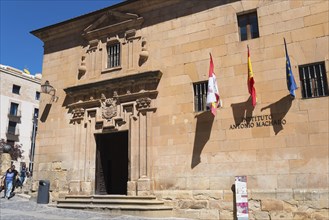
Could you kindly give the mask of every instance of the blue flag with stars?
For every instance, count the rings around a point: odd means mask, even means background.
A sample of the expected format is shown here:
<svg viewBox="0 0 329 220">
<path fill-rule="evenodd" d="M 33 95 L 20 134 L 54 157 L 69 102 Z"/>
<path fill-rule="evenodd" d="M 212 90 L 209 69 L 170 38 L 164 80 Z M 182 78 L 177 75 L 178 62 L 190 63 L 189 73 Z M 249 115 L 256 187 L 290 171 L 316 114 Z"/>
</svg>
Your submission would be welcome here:
<svg viewBox="0 0 329 220">
<path fill-rule="evenodd" d="M 289 91 L 291 96 L 293 96 L 295 99 L 295 90 L 298 88 L 295 81 L 291 68 L 290 60 L 288 55 L 286 43 L 285 38 L 284 41 L 286 56 L 286 73 L 287 87 Z"/>
</svg>

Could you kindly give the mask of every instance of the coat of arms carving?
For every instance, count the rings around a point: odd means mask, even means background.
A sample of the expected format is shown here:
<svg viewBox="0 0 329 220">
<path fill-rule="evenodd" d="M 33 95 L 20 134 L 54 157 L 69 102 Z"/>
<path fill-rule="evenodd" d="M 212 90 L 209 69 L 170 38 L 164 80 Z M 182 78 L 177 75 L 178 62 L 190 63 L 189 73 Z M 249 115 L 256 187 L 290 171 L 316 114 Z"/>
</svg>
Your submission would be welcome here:
<svg viewBox="0 0 329 220">
<path fill-rule="evenodd" d="M 117 100 L 114 98 L 105 98 L 107 97 L 103 94 L 102 93 L 100 101 L 101 105 L 102 118 L 105 119 L 109 120 L 117 115 Z"/>
</svg>

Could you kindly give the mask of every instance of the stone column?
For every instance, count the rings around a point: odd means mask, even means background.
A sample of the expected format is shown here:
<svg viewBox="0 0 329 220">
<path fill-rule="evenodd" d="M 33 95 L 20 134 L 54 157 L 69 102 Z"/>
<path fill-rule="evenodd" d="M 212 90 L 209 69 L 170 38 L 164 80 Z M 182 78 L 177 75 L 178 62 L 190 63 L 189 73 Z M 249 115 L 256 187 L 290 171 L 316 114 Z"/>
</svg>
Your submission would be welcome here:
<svg viewBox="0 0 329 220">
<path fill-rule="evenodd" d="M 151 191 L 151 181 L 148 175 L 148 154 L 147 150 L 148 144 L 147 139 L 148 129 L 147 124 L 148 116 L 148 112 L 153 110 L 154 109 L 150 108 L 151 100 L 150 98 L 141 98 L 137 100 L 137 107 L 139 118 L 139 178 L 137 184 L 137 194 L 140 195 L 150 195 Z"/>
<path fill-rule="evenodd" d="M 69 194 L 74 195 L 78 195 L 80 192 L 80 182 L 81 178 L 80 174 L 82 169 L 80 171 L 80 155 L 81 133 L 81 129 L 82 131 L 84 125 L 83 122 L 85 111 L 85 109 L 81 108 L 77 108 L 72 111 L 72 117 L 71 122 L 75 125 L 74 130 L 74 134 L 72 142 L 73 144 L 73 152 L 71 164 L 72 164 L 72 169 L 70 173 L 71 177 L 70 181 L 69 182 Z"/>
</svg>

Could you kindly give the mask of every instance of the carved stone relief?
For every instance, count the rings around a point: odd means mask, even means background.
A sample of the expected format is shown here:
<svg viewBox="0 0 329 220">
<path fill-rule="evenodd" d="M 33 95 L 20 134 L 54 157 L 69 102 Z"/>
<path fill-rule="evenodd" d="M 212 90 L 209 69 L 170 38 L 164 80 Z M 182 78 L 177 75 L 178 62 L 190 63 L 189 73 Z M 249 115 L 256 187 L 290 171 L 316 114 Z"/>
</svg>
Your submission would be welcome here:
<svg viewBox="0 0 329 220">
<path fill-rule="evenodd" d="M 117 106 L 116 102 L 117 102 L 116 98 L 106 98 L 104 94 L 102 92 L 100 101 L 101 105 L 101 108 L 102 118 L 105 119 L 109 120 L 116 116 L 117 114 Z"/>
<path fill-rule="evenodd" d="M 76 108 L 72 110 L 72 116 L 71 123 L 76 124 L 74 123 L 79 123 L 80 125 L 80 123 L 84 118 L 84 114 L 85 110 L 82 108 Z"/>
</svg>

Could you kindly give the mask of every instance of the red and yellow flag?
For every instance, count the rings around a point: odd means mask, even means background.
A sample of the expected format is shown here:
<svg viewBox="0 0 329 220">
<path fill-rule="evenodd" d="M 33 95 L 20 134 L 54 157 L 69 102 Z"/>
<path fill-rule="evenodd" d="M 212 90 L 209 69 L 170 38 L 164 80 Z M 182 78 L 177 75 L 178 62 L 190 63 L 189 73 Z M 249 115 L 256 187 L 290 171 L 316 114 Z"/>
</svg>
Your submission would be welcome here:
<svg viewBox="0 0 329 220">
<path fill-rule="evenodd" d="M 254 108 L 256 105 L 256 91 L 254 85 L 255 84 L 252 68 L 250 57 L 249 46 L 247 46 L 248 50 L 248 81 L 247 81 L 249 93 L 251 95 L 252 99 L 252 104 Z"/>
</svg>

